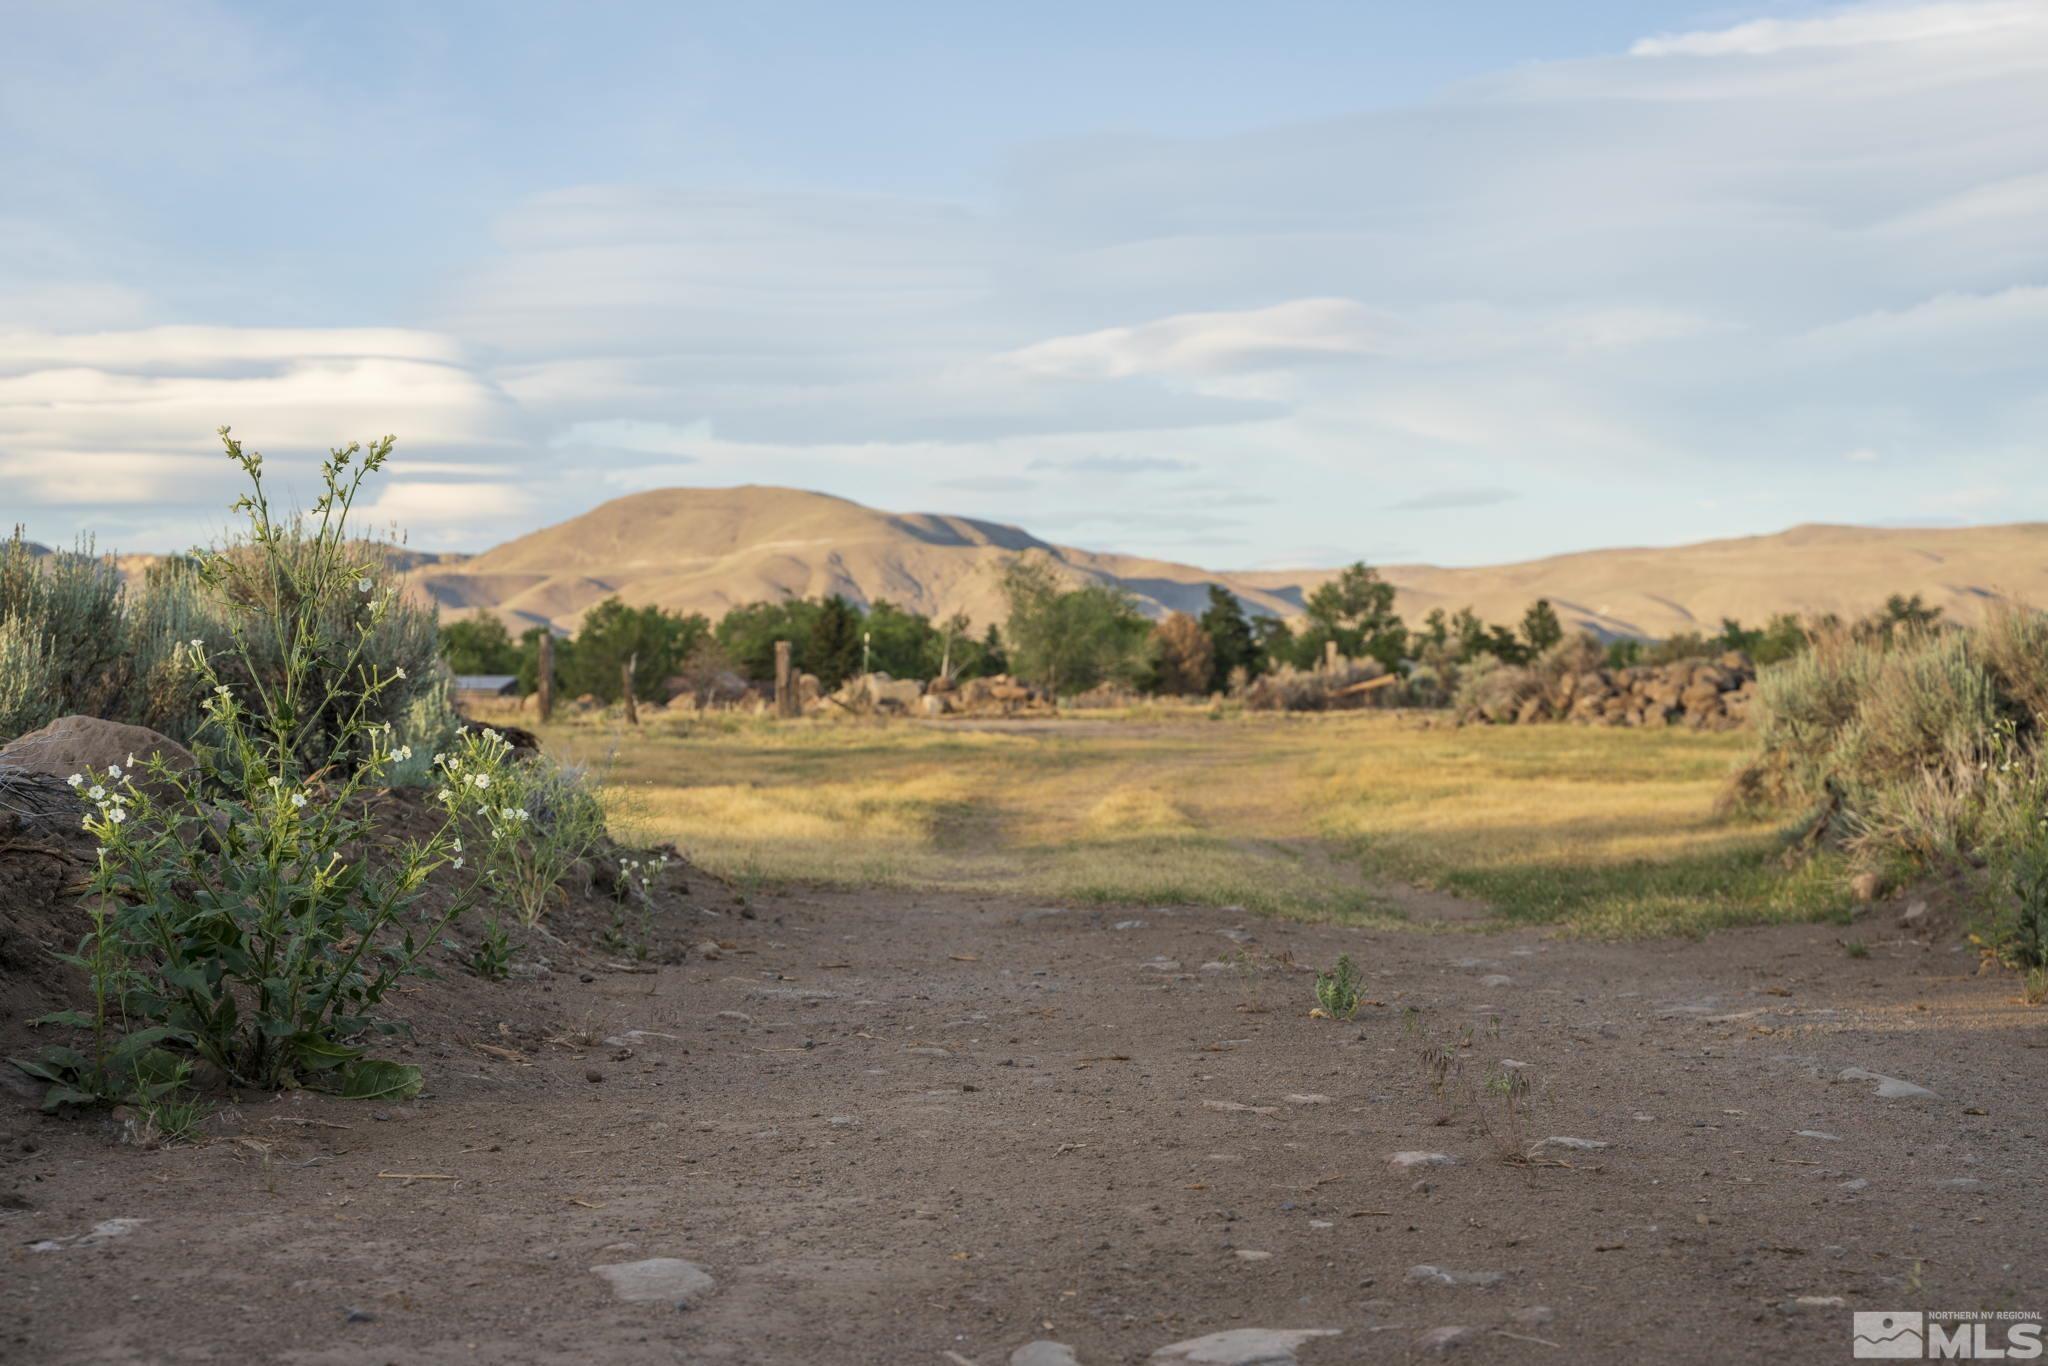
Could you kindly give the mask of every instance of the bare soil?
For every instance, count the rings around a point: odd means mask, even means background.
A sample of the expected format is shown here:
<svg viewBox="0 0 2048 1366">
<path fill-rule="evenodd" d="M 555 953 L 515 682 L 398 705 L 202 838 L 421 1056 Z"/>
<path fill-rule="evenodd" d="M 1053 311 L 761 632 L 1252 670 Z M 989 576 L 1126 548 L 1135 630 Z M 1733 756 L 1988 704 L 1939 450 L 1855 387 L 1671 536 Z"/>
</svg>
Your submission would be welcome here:
<svg viewBox="0 0 2048 1366">
<path fill-rule="evenodd" d="M 27 1363 L 1000 1362 L 1034 1338 L 1070 1343 L 1081 1363 L 1142 1362 L 1160 1346 L 1229 1328 L 1341 1329 L 1298 1349 L 1303 1366 L 1420 1355 L 1430 1329 L 1467 1328 L 1451 1354 L 1474 1362 L 1846 1361 L 1850 1309 L 2048 1309 L 2048 1222 L 2042 1219 L 2048 1019 L 1944 932 L 1906 939 L 1884 911 L 1857 928 L 1871 956 L 1849 958 L 1830 927 L 1731 931 L 1700 942 L 1605 944 L 1443 928 L 1384 934 L 1187 908 L 1072 909 L 996 899 L 890 893 L 739 898 L 696 877 L 663 903 L 665 952 L 712 937 L 728 947 L 650 971 L 620 971 L 603 953 L 552 945 L 549 972 L 497 986 L 458 975 L 407 989 L 430 1092 L 416 1102 L 382 1107 L 302 1093 L 239 1098 L 195 1145 L 134 1147 L 109 1117 L 46 1118 L 20 1080 L 0 1103 L 0 1359 Z M 695 1262 L 716 1288 L 629 1303 L 591 1268 L 663 1256 Z M 19 1016 L 64 983 L 23 956 L 53 926 L 14 926 L 0 976 L 12 984 L 6 1043 L 24 1046 Z M 1312 966 L 1342 953 L 1364 967 L 1367 1001 L 1351 1022 L 1309 1018 Z M 1484 1084 L 1512 1059 L 1534 1084 L 1514 1115 Z M 1853 1067 L 1931 1088 L 1933 1098 L 1883 1098 Z M 1438 1096 L 1424 1052 L 1433 1042 L 1461 1060 Z M 1443 1153 L 1454 1165 L 1393 1166 L 1401 1152 Z M 1418 1266 L 1497 1281 L 1448 1285 Z"/>
</svg>

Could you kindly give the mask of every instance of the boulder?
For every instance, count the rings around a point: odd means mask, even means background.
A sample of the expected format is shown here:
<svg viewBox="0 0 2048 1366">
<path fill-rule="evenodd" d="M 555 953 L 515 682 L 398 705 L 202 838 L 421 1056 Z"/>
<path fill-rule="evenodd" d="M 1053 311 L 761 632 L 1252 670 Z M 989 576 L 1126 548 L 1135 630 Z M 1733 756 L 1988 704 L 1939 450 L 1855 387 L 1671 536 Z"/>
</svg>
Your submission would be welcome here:
<svg viewBox="0 0 2048 1366">
<path fill-rule="evenodd" d="M 149 788 L 141 768 L 153 757 L 161 758 L 168 767 L 180 773 L 194 771 L 198 762 L 187 748 L 152 729 L 80 715 L 58 718 L 42 729 L 22 735 L 0 750 L 0 764 L 62 779 L 91 770 L 96 777 L 116 765 L 126 774 L 133 772 L 138 787 Z"/>
</svg>

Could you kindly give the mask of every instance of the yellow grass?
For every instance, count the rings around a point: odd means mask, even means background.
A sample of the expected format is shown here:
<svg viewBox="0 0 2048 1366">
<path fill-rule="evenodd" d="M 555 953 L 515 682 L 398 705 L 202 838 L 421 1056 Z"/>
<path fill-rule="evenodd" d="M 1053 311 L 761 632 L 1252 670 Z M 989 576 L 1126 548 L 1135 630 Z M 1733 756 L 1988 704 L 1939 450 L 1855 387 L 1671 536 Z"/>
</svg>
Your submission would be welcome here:
<svg viewBox="0 0 2048 1366">
<path fill-rule="evenodd" d="M 1122 717 L 1000 729 L 953 723 L 654 719 L 636 733 L 605 721 L 560 723 L 543 733 L 549 751 L 611 764 L 616 819 L 644 839 L 672 839 L 699 864 L 739 881 L 1002 891 L 1071 902 L 1236 904 L 1275 914 L 1389 921 L 1403 917 L 1406 886 L 1434 887 L 1480 900 L 1501 916 L 1605 935 L 1690 932 L 1721 924 L 1819 915 L 1838 905 L 1830 868 L 1785 876 L 1770 828 L 1716 818 L 1712 803 L 1745 737 L 1555 726 L 1449 729 L 1384 712 L 1319 717 L 1213 716 L 1196 708 L 1150 708 Z"/>
</svg>

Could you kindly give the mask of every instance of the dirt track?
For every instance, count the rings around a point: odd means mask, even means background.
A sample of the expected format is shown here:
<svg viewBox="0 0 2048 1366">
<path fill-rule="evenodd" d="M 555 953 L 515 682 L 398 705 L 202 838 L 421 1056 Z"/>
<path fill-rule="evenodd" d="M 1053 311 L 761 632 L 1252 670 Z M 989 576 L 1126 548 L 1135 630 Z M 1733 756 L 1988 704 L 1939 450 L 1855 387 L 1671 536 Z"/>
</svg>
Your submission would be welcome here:
<svg viewBox="0 0 2048 1366">
<path fill-rule="evenodd" d="M 1082 1363 L 1139 1362 L 1164 1345 L 1229 1328 L 1338 1329 L 1299 1348 L 1303 1366 L 1414 1355 L 1429 1329 L 1471 1329 L 1451 1351 L 1469 1361 L 1846 1361 L 1850 1308 L 2048 1308 L 2048 1226 L 2041 1221 L 2048 1021 L 1943 936 L 1850 959 L 1822 927 L 1726 932 L 1703 943 L 1605 945 L 1547 941 L 1535 934 L 1368 933 L 1199 910 L 1075 910 L 933 896 L 829 895 L 761 902 L 757 918 L 701 921 L 737 949 L 648 973 L 569 973 L 498 987 L 466 982 L 450 1011 L 420 1023 L 430 1096 L 386 1111 L 303 1094 L 236 1105 L 204 1145 L 160 1150 L 112 1145 L 109 1122 L 39 1119 L 23 1100 L 6 1106 L 0 1357 L 19 1362 L 1001 1362 L 1034 1338 L 1070 1343 Z M 1306 1018 L 1310 979 L 1284 962 L 1327 965 L 1342 950 L 1362 963 L 1371 1000 L 1350 1025 Z M 591 1267 L 661 1257 L 688 1258 L 716 1287 L 623 1302 Z M 1527 1064 L 1535 1096 L 1518 1130 L 1480 1085 L 1506 1058 Z M 1464 1075 L 1436 1098 L 1421 1052 L 1470 1031 Z M 1931 1088 L 1937 1098 L 1887 1099 L 1839 1072 L 1856 1066 Z M 125 1234 L 32 1252 L 115 1219 L 143 1220 Z M 1441 1152 L 1456 1165 L 1392 1167 L 1395 1152 Z M 1206 967 L 1246 948 L 1264 969 Z M 1446 1286 L 1419 1266 L 1497 1282 Z M 1554 1135 L 1610 1145 L 1535 1148 Z"/>
</svg>

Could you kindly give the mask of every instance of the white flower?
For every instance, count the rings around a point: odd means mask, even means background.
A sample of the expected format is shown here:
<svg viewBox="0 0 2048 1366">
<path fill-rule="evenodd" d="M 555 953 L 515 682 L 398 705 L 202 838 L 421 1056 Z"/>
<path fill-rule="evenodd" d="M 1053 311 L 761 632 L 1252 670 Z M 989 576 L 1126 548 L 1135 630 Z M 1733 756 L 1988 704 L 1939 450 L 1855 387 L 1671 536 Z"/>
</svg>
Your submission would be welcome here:
<svg viewBox="0 0 2048 1366">
<path fill-rule="evenodd" d="M 268 785 L 274 789 L 281 787 L 282 782 L 281 777 L 273 776 L 268 779 Z"/>
<path fill-rule="evenodd" d="M 135 767 L 136 761 L 134 754 L 132 752 L 128 755 L 127 762 L 127 766 L 131 769 Z"/>
<path fill-rule="evenodd" d="M 107 774 L 110 779 L 116 779 L 120 777 L 122 770 L 120 765 L 113 764 L 108 767 Z"/>
<path fill-rule="evenodd" d="M 488 775 L 480 773 L 475 775 L 472 780 L 475 786 L 480 790 L 488 788 L 490 784 L 490 779 Z"/>
<path fill-rule="evenodd" d="M 218 684 L 214 690 L 215 694 L 222 697 L 227 697 L 231 691 L 226 684 Z"/>
<path fill-rule="evenodd" d="M 74 789 L 80 787 L 84 780 L 82 774 L 74 773 L 66 781 Z"/>
<path fill-rule="evenodd" d="M 108 820 L 115 824 L 123 823 L 127 817 L 126 809 L 116 806 L 107 813 Z"/>
<path fill-rule="evenodd" d="M 358 579 L 357 586 L 359 591 L 366 594 L 372 590 L 373 586 L 373 582 L 369 577 L 365 576 Z"/>
<path fill-rule="evenodd" d="M 307 798 L 305 794 L 301 792 L 297 792 L 292 795 L 291 800 L 291 805 L 295 808 L 303 808 L 307 803 Z"/>
<path fill-rule="evenodd" d="M 463 844 L 459 837 L 452 841 L 452 847 L 455 853 L 460 854 L 463 850 Z"/>
<path fill-rule="evenodd" d="M 437 799 L 445 803 L 452 803 L 454 800 L 454 794 L 450 789 L 442 788 L 437 792 Z"/>
<path fill-rule="evenodd" d="M 464 859 L 459 856 L 452 861 L 452 868 L 459 870 L 464 866 Z"/>
<path fill-rule="evenodd" d="M 190 646 L 193 650 L 204 650 L 204 641 L 199 638 L 194 638 L 189 642 Z"/>
<path fill-rule="evenodd" d="M 402 680 L 406 678 L 406 671 L 401 667 L 397 667 L 394 672 L 396 678 Z"/>
<path fill-rule="evenodd" d="M 88 797 L 95 801 L 100 801 L 104 799 L 106 795 L 106 790 L 102 785 L 94 784 L 87 792 Z"/>
</svg>

